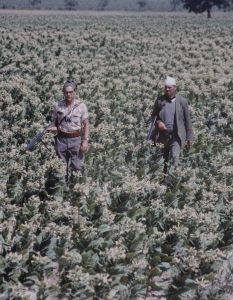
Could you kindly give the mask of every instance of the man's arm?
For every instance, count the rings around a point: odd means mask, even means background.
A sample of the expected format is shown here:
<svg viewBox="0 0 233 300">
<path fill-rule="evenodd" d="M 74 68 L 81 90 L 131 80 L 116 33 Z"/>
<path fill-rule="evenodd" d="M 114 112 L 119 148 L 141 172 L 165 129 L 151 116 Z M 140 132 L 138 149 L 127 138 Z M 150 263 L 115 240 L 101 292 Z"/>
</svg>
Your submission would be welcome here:
<svg viewBox="0 0 233 300">
<path fill-rule="evenodd" d="M 154 104 L 152 114 L 151 112 L 151 117 L 154 118 L 156 116 L 158 118 L 159 109 L 158 102 L 158 98 L 157 98 Z"/>
<path fill-rule="evenodd" d="M 168 130 L 167 129 L 165 125 L 161 119 L 159 115 L 159 111 L 160 111 L 158 103 L 158 97 L 155 102 L 151 116 L 152 118 L 156 116 L 157 118 L 157 122 L 156 120 L 158 128 L 158 129 L 162 131 L 164 130 Z"/>
<path fill-rule="evenodd" d="M 56 120 L 57 118 L 57 106 L 55 103 L 53 111 L 51 118 L 52 120 Z M 57 126 L 53 125 L 55 126 L 50 127 L 47 131 L 48 132 L 56 133 L 57 131 Z"/>
<path fill-rule="evenodd" d="M 57 127 L 55 126 L 50 127 L 48 130 L 47 128 L 47 132 L 49 132 L 56 133 L 57 131 Z"/>
<path fill-rule="evenodd" d="M 84 152 L 86 152 L 88 149 L 88 140 L 86 139 L 89 139 L 90 131 L 89 120 L 88 118 L 83 121 L 84 129 L 84 135 L 81 147 L 81 151 Z"/>
<path fill-rule="evenodd" d="M 184 103 L 184 115 L 185 121 L 186 137 L 187 145 L 190 146 L 191 146 L 193 141 L 193 137 L 192 122 L 189 109 L 187 99 Z"/>
</svg>

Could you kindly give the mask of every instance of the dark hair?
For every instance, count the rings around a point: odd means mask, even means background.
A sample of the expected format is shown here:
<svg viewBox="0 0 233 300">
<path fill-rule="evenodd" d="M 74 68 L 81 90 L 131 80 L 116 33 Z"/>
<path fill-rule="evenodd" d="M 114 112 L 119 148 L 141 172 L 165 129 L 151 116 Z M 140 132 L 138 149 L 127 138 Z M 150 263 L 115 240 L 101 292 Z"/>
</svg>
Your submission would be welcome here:
<svg viewBox="0 0 233 300">
<path fill-rule="evenodd" d="M 62 88 L 63 92 L 65 88 L 69 86 L 72 87 L 73 87 L 74 90 L 77 90 L 77 85 L 79 84 L 74 81 L 70 79 L 69 80 L 68 79 L 64 85 L 63 86 L 63 90 Z"/>
</svg>

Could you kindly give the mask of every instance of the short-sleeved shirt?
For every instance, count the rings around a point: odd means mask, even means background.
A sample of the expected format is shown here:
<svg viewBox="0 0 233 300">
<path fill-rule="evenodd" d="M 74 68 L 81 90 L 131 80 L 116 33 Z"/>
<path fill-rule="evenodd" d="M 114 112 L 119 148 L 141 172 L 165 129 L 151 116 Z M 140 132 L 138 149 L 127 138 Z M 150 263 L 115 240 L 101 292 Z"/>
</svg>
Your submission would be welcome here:
<svg viewBox="0 0 233 300">
<path fill-rule="evenodd" d="M 85 104 L 79 100 L 74 100 L 74 103 L 71 109 L 67 107 L 65 100 L 61 100 L 55 104 L 52 116 L 52 120 L 56 120 L 57 119 L 58 128 L 62 130 L 63 131 L 70 132 L 74 131 L 79 130 L 82 128 L 82 122 L 87 119 L 89 118 L 88 111 L 88 110 Z M 65 117 L 63 116 L 67 116 L 62 122 L 60 121 Z M 70 113 L 67 115 L 69 111 L 70 109 Z"/>
</svg>

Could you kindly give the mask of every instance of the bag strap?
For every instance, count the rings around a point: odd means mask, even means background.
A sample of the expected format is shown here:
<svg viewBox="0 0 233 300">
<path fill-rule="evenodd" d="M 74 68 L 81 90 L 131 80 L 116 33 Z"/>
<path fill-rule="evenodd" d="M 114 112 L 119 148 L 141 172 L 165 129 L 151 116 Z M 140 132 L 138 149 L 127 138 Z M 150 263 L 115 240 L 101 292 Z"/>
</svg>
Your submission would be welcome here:
<svg viewBox="0 0 233 300">
<path fill-rule="evenodd" d="M 69 111 L 62 119 L 59 123 L 57 127 L 59 127 L 66 117 L 76 108 L 82 103 L 84 102 L 79 102 L 81 103 L 76 104 L 72 107 L 71 108 Z"/>
</svg>

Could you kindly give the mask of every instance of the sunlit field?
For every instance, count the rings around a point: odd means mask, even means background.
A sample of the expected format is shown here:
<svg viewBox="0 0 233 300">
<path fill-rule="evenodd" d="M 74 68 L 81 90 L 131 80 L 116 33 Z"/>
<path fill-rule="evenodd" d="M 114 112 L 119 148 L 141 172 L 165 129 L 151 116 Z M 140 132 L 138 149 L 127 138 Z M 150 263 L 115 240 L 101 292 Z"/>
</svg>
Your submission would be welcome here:
<svg viewBox="0 0 233 300">
<path fill-rule="evenodd" d="M 0 206 L 0 299 L 107 299 L 131 300 L 148 299 L 232 299 L 233 191 L 232 177 L 233 173 L 233 50 L 233 14 L 215 13 L 210 21 L 205 14 L 172 13 L 54 12 L 1 11 L 0 57 L 1 94 L 0 103 L 1 132 L 0 145 Z M 48 123 L 54 103 L 62 99 L 62 85 L 69 77 L 80 82 L 78 95 L 87 105 L 90 113 L 91 133 L 90 147 L 85 157 L 84 169 L 70 183 L 69 190 L 65 189 L 63 179 L 65 168 L 55 155 L 53 134 L 49 133 L 28 152 L 23 151 L 26 146 Z M 193 123 L 195 139 L 192 148 L 183 148 L 179 169 L 170 168 L 171 185 L 161 185 L 163 178 L 163 163 L 160 153 L 160 146 L 153 147 L 146 139 L 150 124 L 150 114 L 156 97 L 163 92 L 163 80 L 168 75 L 176 78 L 180 94 L 188 99 Z"/>
</svg>

